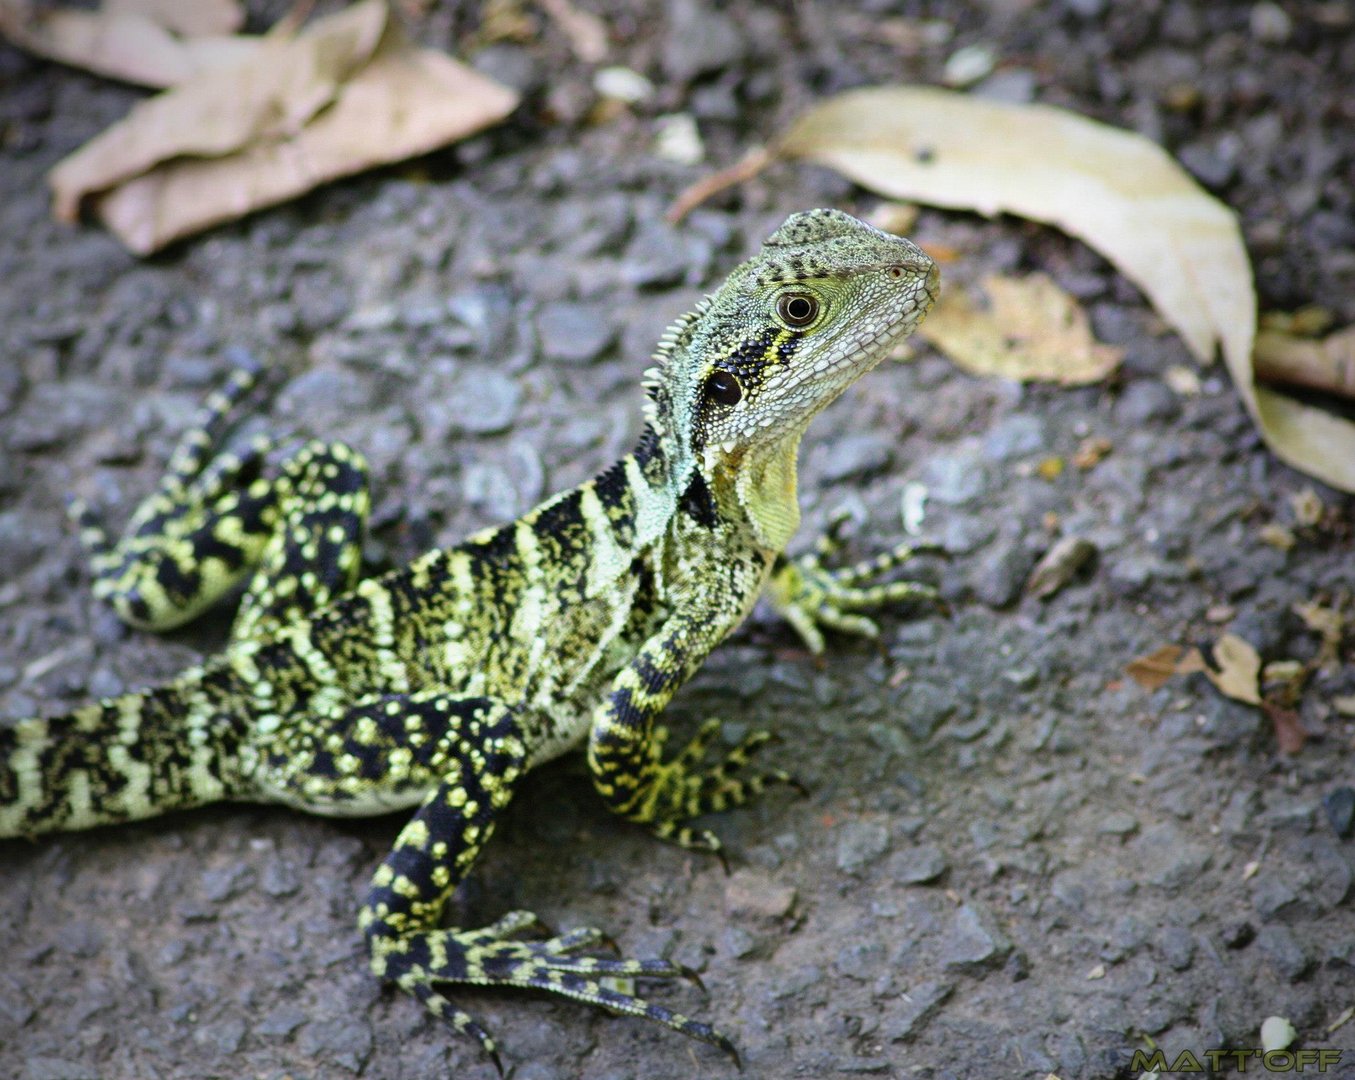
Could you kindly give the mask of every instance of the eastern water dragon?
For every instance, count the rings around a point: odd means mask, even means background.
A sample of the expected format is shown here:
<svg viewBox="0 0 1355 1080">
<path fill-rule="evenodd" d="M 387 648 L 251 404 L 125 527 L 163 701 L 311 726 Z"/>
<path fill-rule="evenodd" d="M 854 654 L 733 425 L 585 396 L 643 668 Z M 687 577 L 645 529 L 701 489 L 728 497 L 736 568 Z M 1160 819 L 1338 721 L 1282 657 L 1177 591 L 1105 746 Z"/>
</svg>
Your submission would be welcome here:
<svg viewBox="0 0 1355 1080">
<path fill-rule="evenodd" d="M 787 560 L 783 550 L 798 526 L 797 453 L 808 422 L 916 328 L 938 294 L 938 270 L 920 248 L 832 209 L 792 214 L 748 261 L 666 332 L 646 379 L 645 425 L 635 450 L 589 481 L 552 497 L 523 516 L 381 576 L 360 580 L 361 540 L 369 502 L 363 457 L 343 443 L 304 442 L 278 461 L 281 444 L 260 435 L 236 451 L 216 452 L 260 377 L 257 368 L 237 369 L 180 443 L 157 490 L 140 506 L 119 543 L 109 543 L 86 510 L 77 511 L 99 595 L 134 626 L 160 631 L 183 623 L 246 583 L 225 651 L 160 686 L 96 702 L 60 716 L 0 722 L 0 837 L 22 837 L 126 821 L 222 800 L 276 802 L 327 815 L 364 815 L 417 807 L 374 876 L 358 918 L 375 974 L 409 991 L 499 1061 L 493 1038 L 439 989 L 453 983 L 536 988 L 652 1020 L 735 1053 L 719 1030 L 634 995 L 630 981 L 690 975 L 673 961 L 604 956 L 607 937 L 591 927 L 543 938 L 534 915 L 518 910 L 481 929 L 443 928 L 439 919 L 528 769 L 582 745 L 596 792 L 613 812 L 689 849 L 719 850 L 715 836 L 688 823 L 704 813 L 736 806 L 787 774 L 747 767 L 764 731 L 717 755 L 719 722 L 710 722 L 673 754 L 660 715 L 678 690 L 764 593 L 816 653 L 824 647 L 820 626 L 869 634 L 876 629 L 862 611 L 931 592 L 882 575 L 910 554 L 904 547 L 845 570 L 826 570 L 816 555 Z"/>
</svg>

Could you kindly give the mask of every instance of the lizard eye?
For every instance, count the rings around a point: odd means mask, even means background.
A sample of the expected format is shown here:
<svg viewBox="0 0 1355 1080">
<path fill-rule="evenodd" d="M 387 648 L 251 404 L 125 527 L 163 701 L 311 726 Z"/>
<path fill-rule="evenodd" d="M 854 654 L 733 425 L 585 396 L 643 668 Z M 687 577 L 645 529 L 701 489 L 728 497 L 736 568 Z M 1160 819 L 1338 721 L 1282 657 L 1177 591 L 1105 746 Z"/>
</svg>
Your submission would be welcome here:
<svg viewBox="0 0 1355 1080">
<path fill-rule="evenodd" d="M 812 322 L 818 314 L 820 305 L 816 297 L 805 293 L 785 293 L 778 298 L 776 307 L 777 313 L 786 324 L 792 327 L 802 327 Z"/>
<path fill-rule="evenodd" d="M 722 405 L 731 406 L 736 404 L 741 400 L 743 391 L 736 377 L 729 372 L 717 370 L 708 377 L 705 384 L 705 393 L 708 398 Z"/>
</svg>

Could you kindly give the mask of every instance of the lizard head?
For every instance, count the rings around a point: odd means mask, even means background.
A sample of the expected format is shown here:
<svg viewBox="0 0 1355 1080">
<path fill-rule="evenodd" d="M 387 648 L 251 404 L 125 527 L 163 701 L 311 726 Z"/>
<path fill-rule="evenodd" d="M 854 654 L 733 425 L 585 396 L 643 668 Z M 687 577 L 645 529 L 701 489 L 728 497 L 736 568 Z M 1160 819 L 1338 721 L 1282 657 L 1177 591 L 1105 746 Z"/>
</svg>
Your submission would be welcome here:
<svg viewBox="0 0 1355 1080">
<path fill-rule="evenodd" d="M 661 346 L 661 367 L 651 372 L 650 390 L 659 422 L 688 436 L 693 457 L 710 462 L 717 456 L 743 457 L 751 451 L 797 441 L 811 418 L 887 355 L 921 321 L 938 295 L 939 279 L 934 262 L 912 242 L 880 231 L 838 210 L 821 209 L 791 215 L 766 241 L 758 254 L 734 270 L 719 290 L 671 329 Z"/>
</svg>

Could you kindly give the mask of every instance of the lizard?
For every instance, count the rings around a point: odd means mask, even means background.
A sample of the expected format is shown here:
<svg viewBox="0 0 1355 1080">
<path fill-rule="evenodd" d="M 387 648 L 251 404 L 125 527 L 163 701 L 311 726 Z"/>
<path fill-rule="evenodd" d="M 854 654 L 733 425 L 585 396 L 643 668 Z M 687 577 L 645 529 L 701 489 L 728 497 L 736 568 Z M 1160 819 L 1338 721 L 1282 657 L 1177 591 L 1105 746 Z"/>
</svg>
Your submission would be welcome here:
<svg viewBox="0 0 1355 1080">
<path fill-rule="evenodd" d="M 243 362 L 209 398 L 171 456 L 165 476 L 113 544 L 83 503 L 70 508 L 91 558 L 94 592 L 132 626 L 160 631 L 182 624 L 245 585 L 225 649 L 162 685 L 80 706 L 65 715 L 0 723 L 0 837 L 27 837 L 126 821 L 223 800 L 279 803 L 325 815 L 369 815 L 416 807 L 373 876 L 358 918 L 374 975 L 409 992 L 480 1046 L 502 1073 L 496 1040 L 439 988 L 459 984 L 536 988 L 658 1023 L 739 1056 L 718 1028 L 637 996 L 633 980 L 696 977 L 669 959 L 622 959 L 601 930 L 585 927 L 553 936 L 530 912 L 516 911 L 483 928 L 442 927 L 441 917 L 525 773 L 566 751 L 583 746 L 593 787 L 610 810 L 685 848 L 719 853 L 719 839 L 692 819 L 741 804 L 790 774 L 747 767 L 770 733 L 754 731 L 708 765 L 721 725 L 710 720 L 674 755 L 660 717 L 676 692 L 764 594 L 816 654 L 825 647 L 821 627 L 874 636 L 879 629 L 864 611 L 935 593 L 924 584 L 882 577 L 912 555 L 906 544 L 845 569 L 827 570 L 816 551 L 789 559 L 784 550 L 798 526 L 797 456 L 808 422 L 916 328 L 939 294 L 939 270 L 921 248 L 831 208 L 791 214 L 748 261 L 667 330 L 644 379 L 644 424 L 634 450 L 589 481 L 549 498 L 519 518 L 375 577 L 361 577 L 361 544 L 369 500 L 363 456 L 345 444 L 311 439 L 296 447 L 266 435 L 218 449 L 261 384 L 262 364 Z"/>
</svg>

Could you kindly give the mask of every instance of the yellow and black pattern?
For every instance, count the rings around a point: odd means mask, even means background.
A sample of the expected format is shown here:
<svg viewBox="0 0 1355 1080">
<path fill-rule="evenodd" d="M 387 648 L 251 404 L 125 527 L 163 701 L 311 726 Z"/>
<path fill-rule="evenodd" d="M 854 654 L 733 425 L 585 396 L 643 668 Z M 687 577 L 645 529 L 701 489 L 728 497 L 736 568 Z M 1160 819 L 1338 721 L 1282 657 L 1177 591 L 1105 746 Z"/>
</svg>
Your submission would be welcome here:
<svg viewBox="0 0 1355 1080">
<path fill-rule="evenodd" d="M 262 376 L 262 369 L 246 357 L 221 389 L 209 395 L 198 418 L 180 441 L 156 492 L 141 504 L 118 543 L 113 545 L 84 503 L 73 500 L 68 509 L 90 554 L 94 595 L 107 602 L 132 626 L 163 631 L 190 621 L 246 580 L 250 583 L 236 619 L 233 636 L 242 639 L 268 632 L 321 605 L 356 582 L 360 562 L 362 529 L 368 510 L 366 466 L 360 454 L 339 443 L 306 442 L 278 463 L 273 476 L 265 475 L 270 454 L 282 447 L 266 436 L 255 437 L 242 449 L 213 454 Z"/>
<path fill-rule="evenodd" d="M 515 912 L 480 930 L 439 926 L 446 903 L 472 866 L 525 772 L 585 743 L 594 786 L 611 810 L 682 846 L 719 852 L 718 839 L 689 821 L 742 803 L 788 774 L 747 767 L 769 734 L 758 731 L 710 762 L 720 725 L 713 720 L 671 757 L 661 715 L 679 689 L 765 592 L 815 651 L 823 646 L 820 626 L 873 634 L 864 610 L 930 593 L 910 583 L 872 584 L 909 554 L 904 548 L 844 571 L 824 570 L 817 554 L 787 562 L 783 548 L 798 524 L 795 459 L 807 423 L 917 325 L 937 296 L 936 268 L 916 247 L 833 210 L 794 215 L 710 297 L 672 326 L 646 379 L 646 426 L 635 451 L 592 480 L 548 500 L 522 517 L 379 577 L 359 581 L 361 538 L 368 507 L 366 468 L 359 453 L 341 444 L 259 438 L 216 452 L 261 381 L 257 365 L 243 366 L 213 395 L 173 456 L 166 478 L 135 514 L 121 541 L 111 545 L 81 506 L 72 508 L 93 561 L 95 592 L 134 625 L 160 629 L 182 624 L 244 583 L 245 592 L 227 650 L 164 686 L 85 706 L 65 716 L 0 724 L 0 838 L 84 828 L 224 799 L 282 803 L 338 816 L 418 807 L 373 879 L 359 918 L 375 974 L 406 989 L 499 1060 L 493 1039 L 440 989 L 454 983 L 537 988 L 656 1022 L 734 1053 L 724 1033 L 629 993 L 629 980 L 694 977 L 668 960 L 598 956 L 610 939 L 591 927 L 551 936 L 531 913 Z"/>
</svg>

